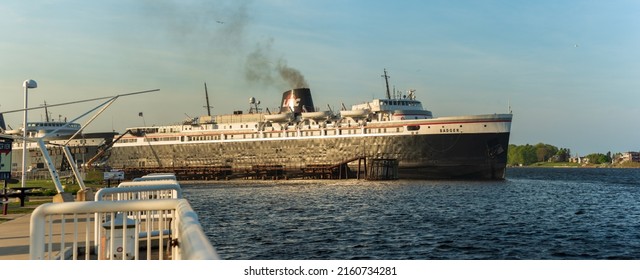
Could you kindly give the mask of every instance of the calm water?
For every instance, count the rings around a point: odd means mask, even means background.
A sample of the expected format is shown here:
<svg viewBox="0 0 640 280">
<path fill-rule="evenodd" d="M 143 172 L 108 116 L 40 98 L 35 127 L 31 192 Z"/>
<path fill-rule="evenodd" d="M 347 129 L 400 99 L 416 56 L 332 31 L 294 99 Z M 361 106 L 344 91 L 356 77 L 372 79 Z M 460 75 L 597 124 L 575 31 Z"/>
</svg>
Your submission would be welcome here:
<svg viewBox="0 0 640 280">
<path fill-rule="evenodd" d="M 223 259 L 525 259 L 640 259 L 640 169 L 508 169 L 508 179 L 499 182 L 435 181 L 382 181 L 378 182 L 350 180 L 340 181 L 235 181 L 184 186 L 184 193 L 198 214 L 205 231 Z"/>
</svg>

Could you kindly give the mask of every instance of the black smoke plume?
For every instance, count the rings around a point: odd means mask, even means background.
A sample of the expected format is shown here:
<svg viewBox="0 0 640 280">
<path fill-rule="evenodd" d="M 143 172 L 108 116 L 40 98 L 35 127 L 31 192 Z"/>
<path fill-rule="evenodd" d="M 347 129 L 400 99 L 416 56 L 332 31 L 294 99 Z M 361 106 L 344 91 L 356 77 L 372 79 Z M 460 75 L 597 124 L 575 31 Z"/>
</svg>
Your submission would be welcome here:
<svg viewBox="0 0 640 280">
<path fill-rule="evenodd" d="M 250 53 L 247 57 L 245 65 L 245 76 L 248 81 L 269 86 L 282 87 L 282 83 L 290 88 L 307 88 L 308 84 L 300 71 L 294 68 L 288 66 L 287 61 L 282 58 L 274 59 L 272 49 L 273 39 L 269 38 L 264 44 L 257 43 L 254 51 Z"/>
</svg>

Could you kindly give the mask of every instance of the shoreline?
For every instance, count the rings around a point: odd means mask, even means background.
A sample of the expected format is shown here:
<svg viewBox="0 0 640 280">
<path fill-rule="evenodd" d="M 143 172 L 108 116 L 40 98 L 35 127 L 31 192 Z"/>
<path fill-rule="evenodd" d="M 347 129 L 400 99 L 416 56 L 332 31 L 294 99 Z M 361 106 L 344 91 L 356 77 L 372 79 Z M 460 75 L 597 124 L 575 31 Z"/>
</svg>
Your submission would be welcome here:
<svg viewBox="0 0 640 280">
<path fill-rule="evenodd" d="M 606 169 L 640 169 L 640 165 L 636 166 L 627 166 L 605 165 L 606 166 L 598 165 L 582 165 L 578 166 L 560 165 L 537 165 L 533 164 L 535 165 L 523 166 L 507 166 L 507 168 L 574 168 L 595 169 L 599 168 Z"/>
</svg>

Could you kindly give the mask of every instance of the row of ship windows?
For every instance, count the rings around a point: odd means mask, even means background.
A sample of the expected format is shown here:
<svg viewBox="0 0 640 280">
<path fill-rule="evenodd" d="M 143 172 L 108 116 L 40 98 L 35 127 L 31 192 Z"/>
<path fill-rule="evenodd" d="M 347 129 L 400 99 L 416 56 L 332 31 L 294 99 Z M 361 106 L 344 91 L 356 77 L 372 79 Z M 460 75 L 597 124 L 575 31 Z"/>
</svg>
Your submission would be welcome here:
<svg viewBox="0 0 640 280">
<path fill-rule="evenodd" d="M 80 124 L 72 123 L 68 123 L 63 122 L 59 123 L 28 123 L 27 127 L 61 127 L 65 126 L 68 128 L 78 129 L 82 127 L 81 126 Z"/>
<path fill-rule="evenodd" d="M 151 137 L 145 138 L 144 142 L 167 141 L 196 141 L 219 140 L 223 137 L 225 140 L 230 139 L 251 139 L 260 138 L 258 133 L 252 133 L 250 134 L 238 134 L 220 135 L 198 136 L 187 136 L 182 139 L 178 137 Z M 333 130 L 311 131 L 302 132 L 301 136 L 315 136 L 338 135 L 347 135 L 362 134 L 362 129 L 356 128 L 351 129 Z M 264 138 L 279 138 L 283 136 L 288 137 L 294 137 L 298 136 L 298 131 L 290 131 L 288 132 L 264 132 Z M 402 126 L 397 128 L 382 128 L 372 129 L 368 128 L 364 129 L 364 134 L 375 133 L 397 132 L 401 132 L 405 129 Z M 460 129 L 464 126 L 460 125 L 460 128 L 447 128 L 443 126 L 440 128 L 440 132 L 445 133 L 456 132 L 460 132 Z M 136 139 L 121 139 L 120 143 L 133 143 L 137 141 Z M 419 130 L 419 126 L 409 126 L 406 130 L 413 131 Z M 487 127 L 486 123 L 483 127 Z M 431 128 L 431 125 L 426 128 Z"/>
<path fill-rule="evenodd" d="M 197 136 L 185 136 L 182 141 L 195 141 L 219 140 L 223 137 L 225 140 L 230 139 L 251 139 L 260 138 L 257 133 L 253 133 L 249 134 L 239 134 L 219 135 Z M 301 133 L 301 136 L 315 136 L 338 135 L 347 135 L 362 134 L 362 130 L 354 128 L 354 129 L 333 130 L 313 131 L 306 131 Z M 288 132 L 264 132 L 264 138 L 278 138 L 283 136 L 288 137 L 294 137 L 298 136 L 298 131 L 290 131 Z M 403 128 L 397 127 L 399 128 L 389 128 L 365 129 L 365 134 L 372 133 L 403 132 Z M 171 141 L 181 141 L 181 137 L 145 137 L 144 142 Z M 138 141 L 135 137 L 131 139 L 121 139 L 119 143 L 134 143 Z"/>
<path fill-rule="evenodd" d="M 168 141 L 177 141 L 181 138 L 179 137 L 145 137 L 144 140 L 146 142 L 150 142 L 163 141 L 161 142 Z M 136 140 L 134 139 L 126 139 L 129 140 Z"/>
<path fill-rule="evenodd" d="M 229 126 L 226 125 L 222 126 L 222 129 L 230 129 L 239 128 L 241 129 L 246 128 L 250 128 L 250 125 L 248 124 L 242 124 L 238 126 L 229 125 Z M 212 127 L 210 126 L 203 126 L 205 127 L 201 127 L 198 129 L 193 129 L 193 127 L 185 127 L 185 130 L 201 130 L 212 129 Z M 162 133 L 172 132 L 178 132 L 177 130 L 175 131 L 172 129 L 169 130 L 167 129 L 159 131 Z M 258 126 L 259 125 L 255 124 L 254 123 L 253 128 L 257 128 Z M 266 125 L 270 127 L 272 125 Z"/>
<path fill-rule="evenodd" d="M 70 147 L 69 149 L 72 154 L 86 154 L 89 152 L 88 148 L 84 147 Z M 49 155 L 55 156 L 64 155 L 62 148 L 58 147 L 53 147 L 51 148 L 47 148 Z M 42 155 L 41 151 L 38 150 L 34 152 L 29 152 L 34 154 L 33 155 L 37 157 L 41 157 Z"/>
<path fill-rule="evenodd" d="M 460 130 L 463 126 L 464 125 L 460 125 L 458 126 L 461 128 L 450 128 L 445 128 L 445 126 L 442 126 L 439 131 L 443 133 L 458 132 L 460 132 Z M 485 129 L 487 126 L 485 123 L 484 125 Z M 430 126 L 426 127 L 430 129 L 432 127 Z"/>
<path fill-rule="evenodd" d="M 417 106 L 415 107 L 421 106 L 421 103 L 417 101 L 400 101 L 391 100 L 387 101 L 382 101 L 381 100 L 380 105 L 384 106 L 385 105 L 391 105 L 410 106 Z"/>
<path fill-rule="evenodd" d="M 240 128 L 249 128 L 249 125 L 240 125 L 239 129 Z M 230 124 L 229 129 L 233 129 L 233 126 L 231 125 Z M 227 128 L 226 124 L 223 128 L 223 129 L 227 129 Z M 352 123 L 351 122 L 349 119 L 348 124 Z M 256 125 L 253 127 L 257 128 L 258 126 Z M 428 126 L 428 128 L 431 128 L 431 126 Z M 413 127 L 415 126 L 411 126 L 409 127 Z M 414 127 L 418 127 L 420 126 L 416 126 Z M 442 126 L 443 128 L 446 126 Z M 462 127 L 462 125 L 459 126 Z M 486 125 L 483 126 L 486 127 Z M 171 132 L 173 132 L 172 130 Z"/>
<path fill-rule="evenodd" d="M 78 146 L 83 146 L 89 144 L 93 144 L 95 145 L 98 141 L 94 139 L 87 140 L 85 139 L 77 139 L 72 141 L 71 141 L 69 146 L 71 147 Z M 21 148 L 23 145 L 23 143 L 18 142 L 14 142 L 13 147 L 16 148 Z M 2 147 L 2 144 L 0 144 L 0 149 L 5 149 Z M 131 142 L 135 142 L 135 140 L 136 139 L 131 139 L 134 140 L 134 141 Z M 11 144 L 7 144 L 10 146 L 11 146 Z"/>
</svg>

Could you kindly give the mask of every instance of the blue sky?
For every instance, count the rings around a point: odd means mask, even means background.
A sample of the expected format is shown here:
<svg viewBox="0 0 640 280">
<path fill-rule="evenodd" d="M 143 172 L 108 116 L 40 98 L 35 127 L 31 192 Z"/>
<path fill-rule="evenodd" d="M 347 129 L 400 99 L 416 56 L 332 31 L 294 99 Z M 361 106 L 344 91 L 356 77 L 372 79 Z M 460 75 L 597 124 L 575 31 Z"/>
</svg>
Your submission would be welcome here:
<svg viewBox="0 0 640 280">
<path fill-rule="evenodd" d="M 281 93 L 292 87 L 274 73 L 275 65 L 285 65 L 301 72 L 310 87 L 317 107 L 348 105 L 384 95 L 383 68 L 389 71 L 391 85 L 400 90 L 415 89 L 419 99 L 437 116 L 463 115 L 507 112 L 510 103 L 514 115 L 511 143 L 520 144 L 543 142 L 571 149 L 574 154 L 617 152 L 640 149 L 640 1 L 288 1 L 282 0 L 252 1 L 134 1 L 37 1 L 3 1 L 0 6 L 0 112 L 23 108 L 22 83 L 25 79 L 35 79 L 40 87 L 29 92 L 30 104 L 57 103 L 157 88 L 160 92 L 123 98 L 106 111 L 89 129 L 124 131 L 125 127 L 143 125 L 138 113 L 143 111 L 146 124 L 169 124 L 206 113 L 203 82 L 207 83 L 214 114 L 229 113 L 234 110 L 248 110 L 248 97 L 256 97 L 264 107 L 277 107 Z M 51 108 L 52 115 L 73 118 L 95 104 Z M 14 113 L 4 116 L 13 127 L 20 127 L 21 115 Z M 248 67 L 260 67 L 261 79 L 247 79 Z M 44 112 L 33 111 L 29 120 L 44 119 Z M 258 55 L 260 60 L 249 60 L 252 55 Z"/>
</svg>

